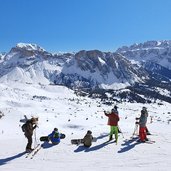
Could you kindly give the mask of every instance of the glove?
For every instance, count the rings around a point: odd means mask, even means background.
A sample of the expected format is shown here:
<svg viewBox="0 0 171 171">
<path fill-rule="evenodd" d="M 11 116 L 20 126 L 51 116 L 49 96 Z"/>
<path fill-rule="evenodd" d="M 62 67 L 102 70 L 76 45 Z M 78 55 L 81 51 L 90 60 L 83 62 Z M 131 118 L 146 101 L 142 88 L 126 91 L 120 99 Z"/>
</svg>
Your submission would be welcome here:
<svg viewBox="0 0 171 171">
<path fill-rule="evenodd" d="M 37 128 L 38 126 L 39 125 L 34 125 L 33 129 Z"/>
</svg>

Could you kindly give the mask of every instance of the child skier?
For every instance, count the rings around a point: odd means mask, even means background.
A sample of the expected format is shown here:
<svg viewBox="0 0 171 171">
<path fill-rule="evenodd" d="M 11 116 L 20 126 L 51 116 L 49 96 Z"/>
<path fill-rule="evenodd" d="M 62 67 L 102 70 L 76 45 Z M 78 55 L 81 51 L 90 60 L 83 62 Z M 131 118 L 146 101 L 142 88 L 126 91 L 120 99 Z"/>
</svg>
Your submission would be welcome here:
<svg viewBox="0 0 171 171">
<path fill-rule="evenodd" d="M 108 118 L 108 125 L 110 125 L 110 135 L 109 140 L 110 142 L 113 138 L 113 134 L 115 134 L 115 140 L 117 145 L 118 139 L 118 125 L 119 117 L 117 112 L 116 114 L 116 112 L 113 108 L 111 112 L 111 113 L 108 114 L 108 112 L 107 114 L 105 110 L 104 113 Z"/>
<path fill-rule="evenodd" d="M 140 140 L 139 141 L 143 142 L 148 141 L 146 130 L 146 126 L 148 114 L 147 109 L 146 107 L 143 107 L 141 111 L 141 115 L 139 119 L 139 136 Z"/>
<path fill-rule="evenodd" d="M 118 106 L 115 105 L 113 109 L 113 112 L 119 116 Z M 122 132 L 119 127 L 118 125 L 118 133 L 122 133 Z"/>
</svg>

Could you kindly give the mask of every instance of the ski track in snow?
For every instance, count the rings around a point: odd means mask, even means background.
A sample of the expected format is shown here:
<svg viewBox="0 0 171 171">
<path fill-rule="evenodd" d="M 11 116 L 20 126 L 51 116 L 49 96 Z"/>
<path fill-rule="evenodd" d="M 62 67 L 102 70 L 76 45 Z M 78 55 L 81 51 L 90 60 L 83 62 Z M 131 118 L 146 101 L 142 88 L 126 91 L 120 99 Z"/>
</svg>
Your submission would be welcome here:
<svg viewBox="0 0 171 171">
<path fill-rule="evenodd" d="M 93 100 L 85 97 L 78 97 L 70 90 L 61 86 L 26 85 L 15 83 L 13 84 L 0 84 L 0 90 L 1 94 L 0 99 L 1 104 L 0 109 L 5 115 L 0 120 L 0 171 L 28 171 L 32 170 L 39 171 L 69 170 L 74 171 L 83 171 L 87 170 L 94 171 L 109 171 L 114 169 L 131 171 L 143 170 L 150 171 L 154 170 L 163 171 L 170 171 L 171 167 L 171 134 L 170 130 L 171 124 L 169 120 L 171 117 L 171 104 L 163 103 L 163 105 L 151 104 L 126 103 L 118 104 L 119 108 L 120 118 L 119 126 L 123 132 L 123 135 L 119 133 L 119 141 L 117 145 L 113 142 L 105 143 L 108 139 L 109 127 L 107 124 L 107 117 L 104 117 L 103 110 L 110 111 L 113 106 L 107 106 L 102 104 L 98 98 Z M 66 138 L 61 140 L 60 144 L 53 146 L 45 143 L 43 148 L 35 155 L 33 159 L 25 158 L 26 154 L 24 152 L 27 141 L 21 130 L 21 125 L 24 123 L 18 122 L 23 119 L 25 114 L 28 117 L 35 116 L 39 117 L 39 128 L 36 128 L 36 140 L 39 144 L 39 137 L 50 133 L 56 126 L 61 132 L 66 134 Z M 154 135 L 148 136 L 151 140 L 155 140 L 157 142 L 153 144 L 141 144 L 130 140 L 135 126 L 135 119 L 140 113 L 142 106 L 146 106 L 149 112 L 148 124 L 147 125 L 150 131 Z M 89 129 L 93 131 L 93 136 L 98 138 L 97 139 L 90 148 L 84 148 L 82 145 L 78 146 L 70 144 L 71 139 L 82 138 Z M 34 133 L 33 140 L 33 146 L 36 145 Z M 151 123 L 151 117 L 153 122 Z"/>
</svg>

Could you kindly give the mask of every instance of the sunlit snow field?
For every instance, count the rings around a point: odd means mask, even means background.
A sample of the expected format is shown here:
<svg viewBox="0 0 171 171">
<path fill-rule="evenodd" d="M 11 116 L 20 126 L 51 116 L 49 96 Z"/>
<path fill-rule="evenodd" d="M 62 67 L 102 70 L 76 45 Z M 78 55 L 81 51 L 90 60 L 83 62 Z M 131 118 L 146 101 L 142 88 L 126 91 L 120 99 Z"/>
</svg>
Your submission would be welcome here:
<svg viewBox="0 0 171 171">
<path fill-rule="evenodd" d="M 0 120 L 0 170 L 3 171 L 47 171 L 62 170 L 82 171 L 86 170 L 97 171 L 109 171 L 114 169 L 131 171 L 136 170 L 157 171 L 170 171 L 171 167 L 171 130 L 171 104 L 161 102 L 163 105 L 154 104 L 122 103 L 117 104 L 119 108 L 119 113 L 120 117 L 119 126 L 123 133 L 119 135 L 119 141 L 117 145 L 113 142 L 105 143 L 108 139 L 109 127 L 107 124 L 107 117 L 103 114 L 103 110 L 110 111 L 113 106 L 104 105 L 99 99 L 90 99 L 86 97 L 76 96 L 73 91 L 61 86 L 30 84 L 21 84 L 13 82 L 0 85 L 0 110 L 5 114 Z M 33 159 L 25 158 L 26 154 L 24 152 L 27 141 L 21 130 L 21 126 L 23 123 L 19 120 L 24 119 L 24 115 L 31 119 L 32 116 L 39 117 L 39 122 L 33 137 L 33 147 L 38 143 L 43 143 L 39 141 L 39 137 L 51 133 L 54 127 L 58 128 L 60 132 L 66 134 L 66 138 L 60 141 L 62 142 L 55 146 L 46 145 L 35 155 Z M 145 143 L 141 144 L 130 140 L 135 128 L 135 117 L 138 117 L 143 106 L 147 107 L 149 114 L 147 126 L 152 134 L 148 138 L 155 141 L 154 145 Z M 97 141 L 93 143 L 90 148 L 84 148 L 82 145 L 78 146 L 70 144 L 71 139 L 82 138 L 88 130 L 92 130 L 94 137 L 97 137 Z"/>
</svg>

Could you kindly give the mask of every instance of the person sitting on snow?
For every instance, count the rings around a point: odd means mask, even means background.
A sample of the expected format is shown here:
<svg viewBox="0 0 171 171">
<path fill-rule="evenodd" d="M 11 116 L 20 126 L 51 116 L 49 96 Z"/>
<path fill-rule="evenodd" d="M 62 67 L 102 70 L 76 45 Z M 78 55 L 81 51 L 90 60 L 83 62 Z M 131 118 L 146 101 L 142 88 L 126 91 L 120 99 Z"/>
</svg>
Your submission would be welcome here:
<svg viewBox="0 0 171 171">
<path fill-rule="evenodd" d="M 59 133 L 57 128 L 54 128 L 54 129 L 51 134 L 48 135 L 48 140 L 52 142 L 52 144 L 54 144 L 55 145 L 60 143 L 60 133 Z"/>
<path fill-rule="evenodd" d="M 83 139 L 83 143 L 85 147 L 90 147 L 92 145 L 93 135 L 92 137 L 92 133 L 89 129 Z"/>
</svg>

